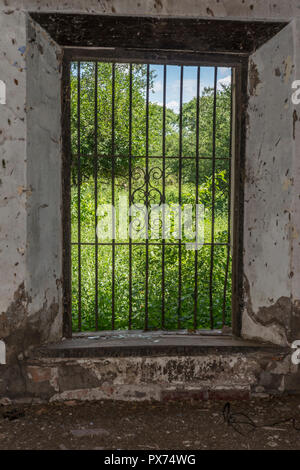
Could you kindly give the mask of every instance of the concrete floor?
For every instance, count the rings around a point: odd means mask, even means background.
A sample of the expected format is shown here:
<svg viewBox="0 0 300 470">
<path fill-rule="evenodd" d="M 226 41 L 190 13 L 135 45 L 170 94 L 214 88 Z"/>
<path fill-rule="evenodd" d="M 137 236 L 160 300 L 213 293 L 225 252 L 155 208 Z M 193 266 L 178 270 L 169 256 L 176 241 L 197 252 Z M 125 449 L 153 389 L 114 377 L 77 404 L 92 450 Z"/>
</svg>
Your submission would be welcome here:
<svg viewBox="0 0 300 470">
<path fill-rule="evenodd" d="M 102 402 L 79 403 L 70 401 L 63 404 L 15 406 L 0 407 L 0 450 L 7 449 L 73 449 L 152 450 L 243 449 L 300 449 L 300 396 L 289 397 L 257 399 L 245 402 L 231 402 L 231 410 L 236 421 L 245 421 L 251 418 L 258 428 L 243 424 L 236 424 L 236 429 L 224 422 L 223 413 L 224 402 L 195 402 L 172 402 L 167 404 Z M 281 422 L 291 417 L 295 417 L 298 430 L 294 429 L 291 421 Z M 235 414 L 241 412 L 245 413 L 248 418 Z"/>
</svg>

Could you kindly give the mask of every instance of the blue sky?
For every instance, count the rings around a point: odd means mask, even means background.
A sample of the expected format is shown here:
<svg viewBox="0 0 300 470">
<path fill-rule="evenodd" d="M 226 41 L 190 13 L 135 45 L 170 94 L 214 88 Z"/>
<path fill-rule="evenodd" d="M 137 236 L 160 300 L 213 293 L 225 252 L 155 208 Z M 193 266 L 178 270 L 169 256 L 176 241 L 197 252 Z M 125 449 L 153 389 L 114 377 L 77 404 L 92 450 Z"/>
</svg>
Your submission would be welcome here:
<svg viewBox="0 0 300 470">
<path fill-rule="evenodd" d="M 167 66 L 166 102 L 168 108 L 170 108 L 177 113 L 179 112 L 180 92 L 180 66 Z M 187 102 L 197 95 L 197 67 L 189 66 L 184 66 L 183 75 L 183 102 Z M 150 94 L 150 101 L 162 104 L 163 102 L 163 65 L 151 65 L 150 70 L 155 71 L 156 75 L 156 78 L 154 82 L 154 89 Z M 200 72 L 200 95 L 205 87 L 213 87 L 214 81 L 214 67 L 201 67 Z M 230 84 L 231 78 L 231 68 L 218 67 L 218 75 L 217 73 L 218 87 L 221 83 Z"/>
</svg>

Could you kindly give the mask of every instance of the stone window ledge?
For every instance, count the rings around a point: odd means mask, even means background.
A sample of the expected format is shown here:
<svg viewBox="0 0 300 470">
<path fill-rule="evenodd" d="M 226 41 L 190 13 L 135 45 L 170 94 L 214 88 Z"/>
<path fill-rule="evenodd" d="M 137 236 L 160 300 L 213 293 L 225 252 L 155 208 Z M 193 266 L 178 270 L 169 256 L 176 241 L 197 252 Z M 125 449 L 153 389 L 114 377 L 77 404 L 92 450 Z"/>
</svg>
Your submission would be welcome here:
<svg viewBox="0 0 300 470">
<path fill-rule="evenodd" d="M 273 344 L 260 342 L 250 341 L 235 337 L 229 334 L 225 334 L 218 330 L 212 331 L 203 331 L 195 333 L 189 333 L 186 331 L 166 332 L 160 331 L 150 332 L 136 331 L 109 331 L 93 332 L 74 334 L 71 339 L 64 339 L 57 343 L 52 343 L 34 350 L 33 357 L 65 358 L 106 357 L 121 357 L 188 356 L 204 355 L 218 353 L 223 354 L 260 352 L 285 354 L 291 351 L 287 348 L 278 346 Z"/>
</svg>

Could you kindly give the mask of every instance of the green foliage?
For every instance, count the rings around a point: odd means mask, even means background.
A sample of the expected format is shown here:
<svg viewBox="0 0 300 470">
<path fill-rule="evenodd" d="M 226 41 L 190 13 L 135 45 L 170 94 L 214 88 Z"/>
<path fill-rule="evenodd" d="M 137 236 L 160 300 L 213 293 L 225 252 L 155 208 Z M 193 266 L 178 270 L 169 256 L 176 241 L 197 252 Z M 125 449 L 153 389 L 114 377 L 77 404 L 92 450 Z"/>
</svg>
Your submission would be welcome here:
<svg viewBox="0 0 300 470">
<path fill-rule="evenodd" d="M 97 102 L 95 97 L 95 66 L 92 62 L 81 63 L 80 84 L 80 113 L 78 111 L 78 74 L 77 65 L 73 65 L 71 71 L 71 145 L 73 157 L 73 183 L 76 183 L 77 152 L 80 148 L 80 157 L 81 173 L 84 179 L 94 174 L 94 155 L 116 155 L 115 162 L 115 175 L 122 175 L 128 168 L 128 157 L 130 153 L 129 142 L 130 88 L 130 79 L 129 66 L 125 64 L 116 64 L 115 69 L 114 104 L 114 116 L 112 112 L 112 63 L 98 63 L 98 75 Z M 131 154 L 137 156 L 146 156 L 146 94 L 147 72 L 146 66 L 134 64 L 132 70 L 132 82 L 131 109 L 132 115 Z M 148 154 L 153 155 L 162 155 L 162 107 L 154 103 L 149 102 L 149 143 Z M 166 113 L 166 137 L 168 143 L 173 135 L 177 117 L 173 111 L 168 109 Z M 99 158 L 98 163 L 98 171 L 107 176 L 111 174 L 112 162 L 111 158 Z M 95 136 L 95 107 L 97 103 L 97 150 Z M 154 72 L 150 71 L 150 89 L 153 89 Z M 138 159 L 133 159 L 132 166 L 138 163 Z M 112 142 L 112 130 L 114 126 L 114 142 Z M 81 132 L 78 137 L 78 124 Z M 77 115 L 80 114 L 80 123 Z M 77 138 L 80 137 L 80 146 Z"/>
<path fill-rule="evenodd" d="M 81 246 L 82 306 L 82 330 L 90 330 L 94 328 L 95 320 L 95 248 L 91 246 Z M 128 290 L 129 268 L 129 246 L 116 246 L 115 289 L 116 328 L 123 329 L 128 328 L 129 297 Z M 107 246 L 99 246 L 98 294 L 99 298 L 98 312 L 100 329 L 111 329 L 112 280 L 112 248 Z M 167 246 L 165 250 L 165 307 L 166 329 L 177 329 L 178 273 L 178 248 Z M 161 326 L 161 309 L 162 251 L 161 247 L 151 245 L 149 251 L 149 326 L 155 329 Z M 144 329 L 145 301 L 145 247 L 133 246 L 132 286 L 133 300 L 133 328 Z M 181 323 L 183 328 L 193 328 L 195 252 L 186 250 L 183 244 L 182 257 L 182 301 Z M 199 328 L 209 328 L 209 277 L 211 257 L 210 246 L 203 246 L 198 252 L 198 301 L 197 315 Z M 213 296 L 215 328 L 221 327 L 222 321 L 223 294 L 227 256 L 227 246 L 216 246 L 214 255 Z M 81 184 L 81 241 L 91 243 L 95 240 L 94 184 L 92 178 Z M 77 330 L 78 304 L 78 247 L 74 245 L 72 253 L 72 299 L 73 327 Z M 219 212 L 215 220 L 215 241 L 227 243 L 227 216 Z M 77 187 L 72 189 L 72 240 L 77 242 Z M 207 178 L 207 183 L 199 186 L 199 203 L 206 205 L 211 193 L 211 178 Z M 231 280 L 229 276 L 226 300 L 226 323 L 231 324 Z M 211 212 L 209 208 L 205 212 L 205 242 L 211 242 Z M 170 184 L 166 189 L 166 199 L 170 205 L 178 202 L 178 191 Z M 185 184 L 182 189 L 184 205 L 193 201 L 192 186 Z M 102 190 L 101 201 L 109 200 L 111 188 Z M 216 178 L 217 182 L 222 175 Z"/>
<path fill-rule="evenodd" d="M 79 149 L 82 178 L 80 184 L 80 206 L 81 242 L 90 243 L 95 242 L 95 154 L 108 155 L 115 154 L 115 202 L 123 194 L 128 194 L 129 170 L 129 135 L 130 77 L 128 65 L 119 64 L 115 66 L 114 148 L 112 140 L 112 64 L 98 62 L 97 112 L 97 149 L 95 145 L 95 64 L 88 62 L 81 65 L 80 86 L 80 140 L 78 134 L 78 102 L 77 89 L 78 81 L 76 65 L 72 66 L 71 81 L 71 141 L 73 158 L 71 207 L 72 241 L 77 243 L 78 209 L 77 153 Z M 211 243 L 212 215 L 212 188 L 214 183 L 215 202 L 214 241 L 220 243 L 228 243 L 228 188 L 229 160 L 217 158 L 230 157 L 230 87 L 223 87 L 216 94 L 215 175 L 212 168 L 213 138 L 213 112 L 214 94 L 212 88 L 205 89 L 200 99 L 199 123 L 198 202 L 205 206 L 204 243 Z M 161 328 L 162 285 L 162 269 L 165 273 L 165 309 L 166 329 L 176 329 L 178 317 L 178 247 L 166 246 L 164 268 L 162 264 L 162 247 L 149 244 L 149 290 L 148 303 L 150 328 Z M 146 144 L 146 65 L 134 65 L 132 79 L 132 139 L 131 154 L 140 157 L 132 159 L 132 169 L 145 166 Z M 91 245 L 82 245 L 81 251 L 82 305 L 82 330 L 92 330 L 95 325 L 95 247 Z M 111 329 L 112 279 L 112 247 L 100 245 L 98 249 L 98 313 L 100 329 Z M 129 277 L 129 247 L 117 245 L 115 263 L 115 327 L 121 329 L 128 329 L 129 301 L 128 281 Z M 145 307 L 145 246 L 132 246 L 132 328 L 144 329 Z M 211 261 L 211 246 L 204 245 L 197 253 L 198 286 L 197 305 L 198 328 L 210 328 L 210 317 L 209 281 Z M 181 328 L 193 328 L 195 266 L 196 254 L 184 247 L 182 251 L 182 265 Z M 215 246 L 213 260 L 213 307 L 216 328 L 221 327 L 225 276 L 227 260 L 227 246 Z M 182 156 L 196 157 L 196 130 L 197 100 L 183 104 L 182 124 Z M 162 156 L 162 143 L 163 107 L 149 101 L 149 155 Z M 196 203 L 195 187 L 197 170 L 196 159 L 183 159 L 181 166 L 181 205 Z M 98 205 L 111 202 L 112 194 L 111 180 L 112 172 L 112 158 L 97 158 Z M 178 156 L 180 135 L 179 116 L 171 110 L 166 109 L 166 122 L 165 148 L 167 156 Z M 179 159 L 166 159 L 166 202 L 171 205 L 179 203 Z M 78 329 L 78 247 L 72 246 L 72 303 L 73 329 Z M 225 306 L 226 324 L 231 322 L 231 262 L 229 258 L 229 275 Z M 162 170 L 162 159 L 152 159 L 150 165 Z M 160 178 L 151 182 L 162 192 L 162 182 Z M 133 190 L 141 184 L 141 179 L 132 180 Z M 153 86 L 155 75 L 150 73 L 150 91 Z"/>
</svg>

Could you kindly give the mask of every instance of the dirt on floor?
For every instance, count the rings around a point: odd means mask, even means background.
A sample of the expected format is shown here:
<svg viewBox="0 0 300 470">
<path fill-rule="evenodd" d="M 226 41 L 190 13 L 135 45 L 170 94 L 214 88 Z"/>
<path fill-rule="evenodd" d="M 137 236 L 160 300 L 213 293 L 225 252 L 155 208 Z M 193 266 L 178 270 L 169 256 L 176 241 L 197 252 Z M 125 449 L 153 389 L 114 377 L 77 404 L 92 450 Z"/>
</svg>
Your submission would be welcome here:
<svg viewBox="0 0 300 470">
<path fill-rule="evenodd" d="M 210 402 L 131 403 L 102 401 L 98 402 L 79 403 L 72 401 L 62 404 L 6 406 L 0 406 L 0 450 L 31 449 L 57 449 L 66 450 L 83 449 L 136 450 L 183 450 L 220 449 L 300 449 L 300 396 L 292 397 L 272 397 L 242 402 L 232 402 L 224 409 L 225 402 L 220 401 Z"/>
</svg>

